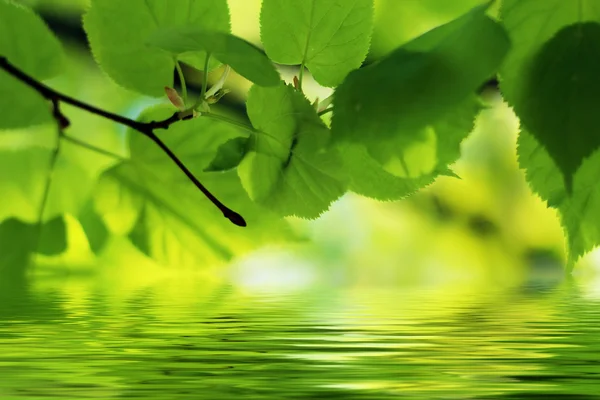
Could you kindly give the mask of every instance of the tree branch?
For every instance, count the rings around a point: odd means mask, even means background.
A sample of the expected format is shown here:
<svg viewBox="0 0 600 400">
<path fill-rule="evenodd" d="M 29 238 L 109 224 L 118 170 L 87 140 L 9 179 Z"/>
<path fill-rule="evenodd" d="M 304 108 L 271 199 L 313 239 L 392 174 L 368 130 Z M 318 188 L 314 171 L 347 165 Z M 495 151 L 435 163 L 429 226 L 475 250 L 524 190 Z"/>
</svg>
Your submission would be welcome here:
<svg viewBox="0 0 600 400">
<path fill-rule="evenodd" d="M 62 102 L 131 128 L 139 132 L 157 144 L 160 148 L 207 198 L 234 224 L 240 226 L 246 226 L 246 222 L 242 216 L 224 205 L 200 182 L 184 164 L 155 133 L 155 129 L 166 129 L 175 122 L 191 118 L 192 114 L 184 112 L 176 112 L 170 117 L 161 121 L 153 121 L 145 123 L 121 116 L 98 108 L 58 92 L 38 81 L 12 64 L 4 57 L 0 56 L 0 68 L 35 90 L 46 99 L 52 102 L 53 108 L 53 115 L 60 127 L 65 128 L 71 124 L 58 106 Z"/>
</svg>

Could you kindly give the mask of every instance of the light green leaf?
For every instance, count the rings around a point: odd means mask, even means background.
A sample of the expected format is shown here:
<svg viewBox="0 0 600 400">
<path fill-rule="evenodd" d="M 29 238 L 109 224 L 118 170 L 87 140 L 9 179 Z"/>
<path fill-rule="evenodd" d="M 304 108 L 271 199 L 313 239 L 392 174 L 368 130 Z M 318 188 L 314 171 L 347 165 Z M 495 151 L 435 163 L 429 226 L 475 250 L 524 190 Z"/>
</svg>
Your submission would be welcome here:
<svg viewBox="0 0 600 400">
<path fill-rule="evenodd" d="M 63 55 L 60 43 L 40 18 L 30 10 L 12 1 L 0 0 L 0 57 L 5 57 L 9 62 L 40 81 L 60 74 L 63 62 Z M 33 89 L 18 81 L 0 69 L 0 129 L 11 129 L 29 126 L 51 121 L 52 117 L 49 103 Z"/>
<path fill-rule="evenodd" d="M 368 52 L 373 24 L 373 0 L 263 0 L 261 14 L 261 38 L 268 56 L 274 61 L 282 64 L 306 66 L 321 85 L 328 86 L 337 86 L 349 72 L 361 65 Z"/>
<path fill-rule="evenodd" d="M 238 172 L 244 187 L 252 199 L 283 216 L 294 215 L 305 218 L 315 218 L 328 209 L 330 204 L 344 193 L 347 187 L 339 158 L 335 149 L 326 150 L 330 137 L 330 133 L 306 98 L 292 87 L 281 84 L 275 88 L 263 88 L 255 86 L 251 89 L 247 103 L 248 114 L 253 125 L 257 131 L 250 139 L 250 150 L 239 165 Z"/>
<path fill-rule="evenodd" d="M 269 59 L 258 48 L 246 41 L 230 34 L 222 32 L 205 31 L 195 28 L 180 28 L 178 29 L 164 29 L 158 31 L 150 37 L 149 44 L 178 55 L 182 53 L 202 51 L 210 53 L 212 57 L 225 64 L 229 65 L 242 76 L 256 84 L 263 86 L 276 86 L 280 80 L 280 76 Z"/>
<path fill-rule="evenodd" d="M 525 131 L 521 131 L 518 143 L 518 153 L 520 166 L 525 169 L 527 179 L 532 189 L 542 197 L 549 205 L 559 211 L 562 225 L 566 233 L 569 249 L 569 262 L 571 266 L 582 256 L 600 244 L 600 226 L 598 222 L 600 218 L 600 188 L 597 184 L 598 176 L 600 172 L 600 154 L 597 150 L 589 159 L 584 160 L 580 168 L 574 175 L 572 192 L 569 196 L 559 170 L 544 147 L 538 143 L 533 135 Z"/>
<path fill-rule="evenodd" d="M 39 215 L 43 194 L 48 178 L 51 150 L 38 148 L 32 148 L 16 151 L 0 151 L 0 191 L 3 197 L 3 205 L 0 209 L 0 220 L 9 217 L 16 217 L 27 222 L 37 222 Z M 93 182 L 88 173 L 68 158 L 58 155 L 44 212 L 44 221 L 65 213 L 77 214 L 89 196 Z"/>
<path fill-rule="evenodd" d="M 422 131 L 425 127 L 442 119 L 470 97 L 488 79 L 494 75 L 509 47 L 508 39 L 502 28 L 485 14 L 486 6 L 480 6 L 454 21 L 431 31 L 400 48 L 378 63 L 351 73 L 335 93 L 332 128 L 335 140 L 365 143 L 368 147 L 377 145 L 381 140 L 392 139 L 405 145 L 418 141 Z"/>
<path fill-rule="evenodd" d="M 437 176 L 452 174 L 447 167 L 460 157 L 460 144 L 474 128 L 475 119 L 481 109 L 480 101 L 473 96 L 449 116 L 424 130 L 422 142 L 415 143 L 411 146 L 404 146 L 391 142 L 382 142 L 382 146 L 368 151 L 364 145 L 351 143 L 340 143 L 340 152 L 343 156 L 346 170 L 351 178 L 350 190 L 362 195 L 382 200 L 395 200 L 403 198 L 432 183 Z"/>
<path fill-rule="evenodd" d="M 5 280 L 7 272 L 14 268 L 21 268 L 27 265 L 33 253 L 43 254 L 49 256 L 58 255 L 64 252 L 67 248 L 66 235 L 66 228 L 63 217 L 59 216 L 41 225 L 27 223 L 15 218 L 10 218 L 0 222 L 0 274 Z"/>
<path fill-rule="evenodd" d="M 270 241 L 286 240 L 292 236 L 286 223 L 273 215 L 267 210 L 260 210 L 246 195 L 235 172 L 207 173 L 202 172 L 210 163 L 220 145 L 234 137 L 241 136 L 236 128 L 219 121 L 201 118 L 178 122 L 159 135 L 214 195 L 226 205 L 242 215 L 249 225 L 245 228 L 236 227 L 178 170 L 174 164 L 154 143 L 138 133 L 130 133 L 131 160 L 106 171 L 101 178 L 95 196 L 95 208 L 111 232 L 122 235 L 127 235 L 140 250 L 162 263 L 172 265 L 192 265 L 218 263 Z M 142 120 L 157 120 L 172 113 L 172 109 L 158 107 L 143 112 Z"/>
<path fill-rule="evenodd" d="M 225 171 L 237 167 L 244 157 L 247 151 L 249 139 L 244 137 L 240 137 L 229 140 L 218 148 L 216 157 L 204 171 L 209 172 Z"/>
<path fill-rule="evenodd" d="M 600 104 L 600 8 L 592 2 L 563 0 L 550 2 L 543 0 L 520 1 L 509 0 L 504 2 L 501 11 L 503 22 L 511 37 L 514 47 L 501 72 L 503 94 L 520 119 L 522 124 L 546 149 L 562 173 L 567 189 L 571 188 L 573 177 L 583 160 L 600 147 L 600 130 L 595 117 Z"/>
<path fill-rule="evenodd" d="M 192 27 L 215 31 L 230 32 L 229 13 L 226 0 L 129 0 L 92 0 L 90 8 L 84 17 L 84 25 L 94 56 L 105 72 L 120 85 L 146 95 L 158 97 L 164 95 L 164 86 L 173 87 L 174 58 L 163 51 L 147 44 L 148 37 L 158 29 Z M 178 59 L 200 69 L 204 68 L 205 53 L 200 52 L 182 54 Z M 214 61 L 212 67 L 219 65 Z"/>
</svg>

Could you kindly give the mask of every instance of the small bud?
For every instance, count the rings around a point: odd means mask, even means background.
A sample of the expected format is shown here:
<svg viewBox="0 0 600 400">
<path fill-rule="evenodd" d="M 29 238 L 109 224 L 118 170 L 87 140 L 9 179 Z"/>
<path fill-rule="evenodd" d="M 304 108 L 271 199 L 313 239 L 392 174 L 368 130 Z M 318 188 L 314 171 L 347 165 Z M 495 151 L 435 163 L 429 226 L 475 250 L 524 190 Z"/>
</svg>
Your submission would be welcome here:
<svg viewBox="0 0 600 400">
<path fill-rule="evenodd" d="M 167 96 L 170 101 L 175 107 L 181 111 L 185 110 L 185 105 L 183 100 L 175 89 L 169 87 L 165 87 L 165 91 Z"/>
<path fill-rule="evenodd" d="M 318 111 L 319 107 L 319 99 L 318 96 L 312 104 L 313 108 Z"/>
<path fill-rule="evenodd" d="M 209 104 L 213 104 L 217 103 L 220 99 L 228 93 L 231 91 L 228 89 L 220 89 L 213 95 L 207 98 L 206 101 Z"/>
<path fill-rule="evenodd" d="M 293 81 L 293 85 L 296 90 L 299 90 L 300 88 L 299 80 L 297 76 L 294 76 Z"/>
</svg>

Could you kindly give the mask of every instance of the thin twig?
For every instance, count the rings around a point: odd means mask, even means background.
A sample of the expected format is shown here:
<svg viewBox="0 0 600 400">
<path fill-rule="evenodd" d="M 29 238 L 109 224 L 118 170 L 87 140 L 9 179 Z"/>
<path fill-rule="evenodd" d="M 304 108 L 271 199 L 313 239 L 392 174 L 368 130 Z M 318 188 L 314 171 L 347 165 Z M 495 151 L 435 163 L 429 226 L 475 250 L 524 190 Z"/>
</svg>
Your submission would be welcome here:
<svg viewBox="0 0 600 400">
<path fill-rule="evenodd" d="M 170 117 L 161 121 L 141 122 L 112 113 L 98 108 L 58 92 L 43 84 L 13 65 L 4 57 L 0 57 L 0 68 L 35 90 L 48 100 L 52 102 L 54 109 L 53 115 L 60 127 L 65 127 L 69 125 L 69 121 L 60 111 L 58 107 L 59 103 L 63 102 L 96 115 L 113 121 L 131 128 L 141 133 L 156 143 L 171 159 L 179 168 L 210 201 L 222 211 L 225 217 L 238 226 L 246 226 L 246 223 L 242 216 L 225 206 L 203 185 L 194 176 L 191 172 L 183 163 L 158 137 L 154 131 L 157 129 L 168 129 L 169 126 L 178 121 L 184 119 L 191 118 L 191 115 L 184 113 L 176 112 Z"/>
</svg>

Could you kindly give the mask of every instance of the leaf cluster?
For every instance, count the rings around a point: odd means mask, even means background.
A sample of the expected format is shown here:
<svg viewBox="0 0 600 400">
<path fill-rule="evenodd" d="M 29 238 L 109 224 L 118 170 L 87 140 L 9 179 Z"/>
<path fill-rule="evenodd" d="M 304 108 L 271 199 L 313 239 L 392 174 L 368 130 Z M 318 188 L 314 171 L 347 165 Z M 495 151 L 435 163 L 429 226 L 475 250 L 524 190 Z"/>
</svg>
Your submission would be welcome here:
<svg viewBox="0 0 600 400">
<path fill-rule="evenodd" d="M 60 146 L 67 141 L 82 151 L 112 155 L 87 139 L 73 139 L 58 104 L 68 100 L 40 83 L 63 72 L 64 57 L 61 45 L 37 15 L 11 0 L 0 0 L 0 117 L 0 135 L 35 126 L 56 124 L 56 146 L 2 149 L 0 180 L 7 204 L 29 204 L 0 210 L 0 237 L 28 237 L 18 254 L 61 252 L 66 246 L 65 215 L 76 216 L 93 250 L 98 253 L 111 235 L 126 235 L 139 250 L 162 262 L 179 264 L 222 261 L 262 243 L 296 237 L 284 217 L 317 218 L 348 190 L 378 200 L 399 200 L 432 183 L 440 175 L 455 175 L 450 166 L 460 157 L 460 144 L 470 133 L 482 105 L 477 95 L 483 84 L 499 75 L 501 91 L 522 122 L 518 156 L 534 190 L 560 211 L 569 240 L 572 261 L 600 243 L 593 178 L 600 161 L 595 155 L 600 142 L 593 116 L 600 102 L 600 8 L 589 1 L 503 0 L 499 19 L 490 18 L 490 1 L 410 41 L 367 66 L 363 64 L 369 50 L 374 16 L 374 0 L 263 0 L 260 20 L 262 49 L 231 34 L 227 0 L 190 0 L 146 1 L 92 0 L 83 22 L 95 60 L 112 81 L 140 95 L 163 98 L 163 104 L 143 110 L 136 123 L 71 100 L 72 105 L 128 126 L 128 154 L 116 156 L 110 167 L 89 173 Z M 224 87 L 230 69 L 253 83 L 247 99 L 247 122 L 215 113 L 213 105 L 228 92 Z M 205 73 L 218 69 L 223 77 L 210 88 L 206 78 L 200 93 L 188 93 L 181 65 Z M 331 99 L 310 101 L 302 91 L 304 76 L 308 71 L 321 86 L 335 88 Z M 298 65 L 300 70 L 292 85 L 281 80 L 277 65 Z M 237 228 L 221 217 L 214 204 L 227 216 L 227 210 L 237 210 L 249 227 Z M 180 92 L 174 89 L 174 71 L 179 74 Z"/>
</svg>

